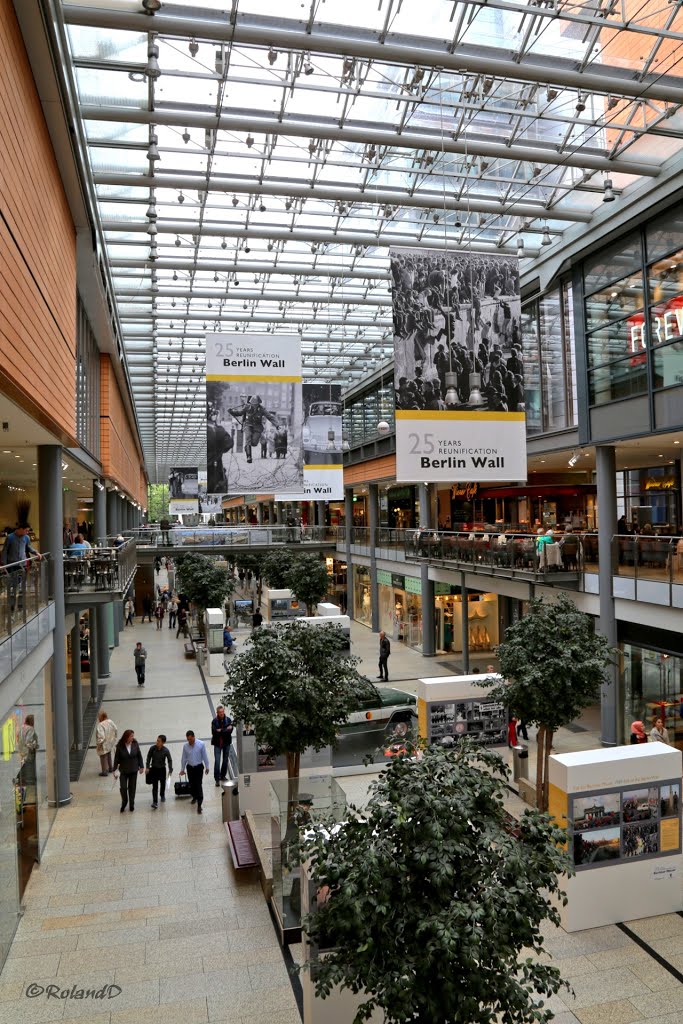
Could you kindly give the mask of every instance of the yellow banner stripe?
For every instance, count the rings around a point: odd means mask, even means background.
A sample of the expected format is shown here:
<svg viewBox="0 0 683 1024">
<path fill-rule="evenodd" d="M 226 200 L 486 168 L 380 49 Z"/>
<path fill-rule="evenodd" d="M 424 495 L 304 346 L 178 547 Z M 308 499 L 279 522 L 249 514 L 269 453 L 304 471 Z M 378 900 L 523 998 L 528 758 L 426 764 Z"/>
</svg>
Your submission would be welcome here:
<svg viewBox="0 0 683 1024">
<path fill-rule="evenodd" d="M 525 420 L 525 412 L 514 412 L 474 410 L 469 411 L 463 410 L 395 410 L 395 418 L 402 420 L 430 420 L 489 421 L 508 421 L 521 422 Z"/>
<path fill-rule="evenodd" d="M 286 383 L 302 383 L 302 376 L 274 376 L 252 375 L 237 375 L 231 376 L 220 374 L 207 374 L 206 377 L 207 382 L 213 381 L 234 382 L 263 382 Z"/>
<path fill-rule="evenodd" d="M 331 463 L 324 465 L 304 464 L 304 471 L 317 470 L 330 470 L 343 471 L 343 463 Z"/>
</svg>

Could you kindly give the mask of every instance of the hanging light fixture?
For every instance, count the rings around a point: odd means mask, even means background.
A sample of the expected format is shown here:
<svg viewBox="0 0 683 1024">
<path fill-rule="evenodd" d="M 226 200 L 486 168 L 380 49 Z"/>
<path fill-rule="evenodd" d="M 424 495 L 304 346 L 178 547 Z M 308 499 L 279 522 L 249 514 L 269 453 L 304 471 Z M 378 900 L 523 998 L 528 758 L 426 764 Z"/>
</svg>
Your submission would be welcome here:
<svg viewBox="0 0 683 1024">
<path fill-rule="evenodd" d="M 149 205 L 146 212 L 146 217 L 151 221 L 157 221 L 157 210 L 153 192 L 150 195 Z"/>
<path fill-rule="evenodd" d="M 524 240 L 520 235 L 517 240 L 517 258 L 524 258 Z"/>
<path fill-rule="evenodd" d="M 445 380 L 446 390 L 444 400 L 447 407 L 452 408 L 458 405 L 457 374 L 449 371 L 445 375 Z"/>
<path fill-rule="evenodd" d="M 607 203 L 610 202 L 614 202 L 616 198 L 615 194 L 613 190 L 613 183 L 611 178 L 605 177 L 603 184 L 604 192 L 603 198 L 603 202 Z"/>
<path fill-rule="evenodd" d="M 247 148 L 252 148 L 254 144 L 254 139 L 251 135 L 250 132 L 247 136 L 245 141 Z"/>
<path fill-rule="evenodd" d="M 268 52 L 268 61 L 271 66 L 275 64 L 278 56 L 278 52 L 271 46 Z"/>
<path fill-rule="evenodd" d="M 545 225 L 544 228 L 541 242 L 541 246 L 546 246 L 550 245 L 552 241 L 550 236 L 549 229 L 547 225 Z"/>
<path fill-rule="evenodd" d="M 159 78 L 161 74 L 161 71 L 158 63 L 159 47 L 155 44 L 151 44 L 148 49 L 148 57 L 145 69 L 145 75 L 150 79 L 155 80 Z"/>
<path fill-rule="evenodd" d="M 189 51 L 192 58 L 196 57 L 199 49 L 199 45 L 196 40 L 197 39 L 192 38 L 189 44 Z"/>
<path fill-rule="evenodd" d="M 184 203 L 185 199 L 184 195 L 181 191 L 178 196 L 178 203 L 182 205 Z"/>
<path fill-rule="evenodd" d="M 151 162 L 155 162 L 159 160 L 160 156 L 158 148 L 158 138 L 155 132 L 151 130 L 149 146 L 147 153 L 147 159 Z"/>
<path fill-rule="evenodd" d="M 182 136 L 183 142 L 187 145 L 190 141 L 191 136 L 187 128 L 183 132 Z"/>
</svg>

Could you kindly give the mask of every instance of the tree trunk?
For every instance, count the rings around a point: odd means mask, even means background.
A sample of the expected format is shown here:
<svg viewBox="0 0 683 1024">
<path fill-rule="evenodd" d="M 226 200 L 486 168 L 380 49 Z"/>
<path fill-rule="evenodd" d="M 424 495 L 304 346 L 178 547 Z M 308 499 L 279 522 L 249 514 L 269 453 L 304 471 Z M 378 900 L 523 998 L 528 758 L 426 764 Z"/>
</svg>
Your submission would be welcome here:
<svg viewBox="0 0 683 1024">
<path fill-rule="evenodd" d="M 549 803 L 549 781 L 548 777 L 549 765 L 549 758 L 551 751 L 554 734 L 553 730 L 546 728 L 545 737 L 545 747 L 543 767 L 543 805 L 539 809 L 547 812 Z"/>
<path fill-rule="evenodd" d="M 536 801 L 538 809 L 542 810 L 543 790 L 544 753 L 546 726 L 539 725 L 537 737 L 537 760 L 536 793 Z"/>
<path fill-rule="evenodd" d="M 259 574 L 258 581 L 258 605 L 261 605 L 262 598 L 262 594 L 263 580 Z"/>
<path fill-rule="evenodd" d="M 293 753 L 289 751 L 286 755 L 287 764 L 288 786 L 288 795 L 287 820 L 290 821 L 294 814 L 295 809 L 298 804 L 299 792 L 300 756 L 299 752 Z"/>
</svg>

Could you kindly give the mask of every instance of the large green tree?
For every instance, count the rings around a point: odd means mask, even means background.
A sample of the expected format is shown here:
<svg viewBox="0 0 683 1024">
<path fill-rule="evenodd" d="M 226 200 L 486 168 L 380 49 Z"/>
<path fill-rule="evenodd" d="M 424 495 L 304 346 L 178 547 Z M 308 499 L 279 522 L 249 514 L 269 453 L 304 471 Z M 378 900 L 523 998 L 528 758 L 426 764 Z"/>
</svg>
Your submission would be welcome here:
<svg viewBox="0 0 683 1024">
<path fill-rule="evenodd" d="M 286 548 L 272 548 L 263 560 L 262 569 L 262 575 L 272 589 L 289 589 L 289 574 L 295 554 Z"/>
<path fill-rule="evenodd" d="M 371 798 L 360 814 L 350 807 L 343 823 L 333 829 L 311 825 L 301 847 L 318 889 L 320 907 L 302 923 L 312 941 L 334 948 L 315 964 L 314 982 L 317 996 L 325 998 L 338 985 L 362 996 L 353 1024 L 367 1020 L 379 1008 L 386 1024 L 524 1024 L 549 1021 L 554 1014 L 543 1006 L 543 999 L 557 992 L 562 985 L 558 969 L 543 961 L 542 922 L 560 923 L 556 899 L 564 900 L 558 877 L 569 870 L 569 860 L 560 845 L 567 835 L 539 811 L 526 811 L 512 835 L 503 806 L 507 769 L 497 754 L 463 742 L 453 751 L 431 746 L 419 758 L 397 757 L 371 786 Z"/>
<path fill-rule="evenodd" d="M 325 561 L 318 556 L 313 554 L 305 553 L 296 555 L 292 560 L 287 576 L 287 586 L 297 598 L 301 602 L 306 604 L 308 616 L 314 615 L 316 605 L 327 593 L 329 580 Z"/>
<path fill-rule="evenodd" d="M 486 686 L 491 700 L 499 700 L 530 724 L 538 726 L 536 806 L 541 810 L 548 810 L 548 762 L 555 732 L 574 721 L 586 707 L 598 700 L 601 685 L 607 682 L 606 670 L 614 654 L 606 639 L 595 631 L 591 617 L 580 611 L 566 594 L 562 594 L 550 604 L 541 600 L 531 601 L 526 616 L 507 628 L 504 641 L 497 649 L 500 671 L 505 681 L 491 690 L 490 680 L 482 680 L 481 685 Z"/>
<path fill-rule="evenodd" d="M 337 625 L 315 627 L 297 622 L 257 629 L 246 643 L 246 650 L 233 658 L 228 669 L 223 703 L 230 708 L 233 718 L 252 725 L 259 742 L 268 744 L 276 755 L 286 755 L 289 779 L 298 779 L 301 754 L 308 748 L 319 750 L 335 742 L 337 732 L 361 700 L 377 696 L 374 686 L 360 675 L 356 667 L 359 659 L 343 655 L 347 639 Z"/>
<path fill-rule="evenodd" d="M 148 507 L 147 518 L 149 522 L 159 522 L 162 518 L 166 518 L 169 513 L 169 488 L 168 484 L 149 484 L 148 491 Z"/>
<path fill-rule="evenodd" d="M 176 567 L 178 590 L 186 596 L 200 611 L 201 616 L 207 608 L 222 608 L 226 597 L 234 590 L 235 581 L 228 569 L 218 564 L 215 559 L 201 554 L 187 553 L 178 557 Z"/>
</svg>

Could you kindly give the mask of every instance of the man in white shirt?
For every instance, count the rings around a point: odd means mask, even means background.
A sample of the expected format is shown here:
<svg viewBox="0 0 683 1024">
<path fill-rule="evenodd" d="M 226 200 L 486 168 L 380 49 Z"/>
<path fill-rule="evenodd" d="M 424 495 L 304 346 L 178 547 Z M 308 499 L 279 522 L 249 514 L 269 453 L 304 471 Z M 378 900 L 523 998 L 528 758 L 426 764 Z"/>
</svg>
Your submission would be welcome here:
<svg viewBox="0 0 683 1024">
<path fill-rule="evenodd" d="M 181 759 L 181 775 L 186 771 L 192 797 L 191 804 L 197 804 L 197 813 L 202 814 L 203 793 L 202 776 L 209 773 L 209 760 L 207 751 L 203 742 L 196 738 L 193 730 L 187 730 L 186 735 L 187 741 L 183 747 Z"/>
</svg>

